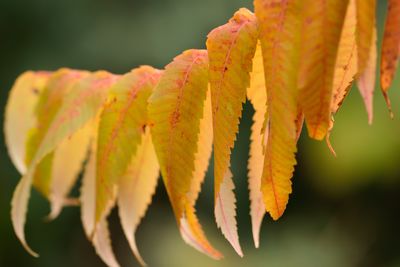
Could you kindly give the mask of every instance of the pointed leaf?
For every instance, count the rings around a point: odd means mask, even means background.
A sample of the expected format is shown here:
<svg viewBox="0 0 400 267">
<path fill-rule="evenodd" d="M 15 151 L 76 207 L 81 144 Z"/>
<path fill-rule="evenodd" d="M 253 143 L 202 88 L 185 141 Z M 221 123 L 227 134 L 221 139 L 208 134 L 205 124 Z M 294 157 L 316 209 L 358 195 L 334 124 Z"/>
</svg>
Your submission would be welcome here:
<svg viewBox="0 0 400 267">
<path fill-rule="evenodd" d="M 338 51 L 335 65 L 333 85 L 333 92 L 331 108 L 332 114 L 335 114 L 341 106 L 351 87 L 354 79 L 357 73 L 357 51 L 358 51 L 356 39 L 356 0 L 350 0 L 348 6 L 339 43 Z"/>
<path fill-rule="evenodd" d="M 356 36 L 358 60 L 358 73 L 361 75 L 365 70 L 369 61 L 371 47 L 373 46 L 373 38 L 375 29 L 376 17 L 376 0 L 355 0 L 356 8 L 356 22 L 357 20 Z"/>
<path fill-rule="evenodd" d="M 208 90 L 206 99 L 204 105 L 203 116 L 200 121 L 199 131 L 200 130 L 197 146 L 197 151 L 194 162 L 195 166 L 193 177 L 190 187 L 190 189 L 187 194 L 188 200 L 185 207 L 186 207 L 185 213 L 181 219 L 180 223 L 181 223 L 180 231 L 183 238 L 188 244 L 215 259 L 219 259 L 223 257 L 221 253 L 215 250 L 209 243 L 207 239 L 196 215 L 195 206 L 196 201 L 201 190 L 201 184 L 203 183 L 208 166 L 212 151 L 213 132 L 212 129 L 212 119 L 211 96 L 210 91 Z"/>
<path fill-rule="evenodd" d="M 136 244 L 135 237 L 136 230 L 147 209 L 151 202 L 151 198 L 155 191 L 159 174 L 159 167 L 151 138 L 150 132 L 147 128 L 142 139 L 141 143 L 138 147 L 136 152 L 130 162 L 126 172 L 119 180 L 119 190 L 118 197 L 119 215 L 124 232 L 133 253 L 142 266 L 146 265 L 144 261 L 140 255 Z"/>
<path fill-rule="evenodd" d="M 299 77 L 300 99 L 301 107 L 305 115 L 306 123 L 310 137 L 318 140 L 322 140 L 328 132 L 330 122 L 331 106 L 333 91 L 333 80 L 338 47 L 342 27 L 347 6 L 348 6 L 348 0 L 304 0 L 303 25 L 301 31 L 303 35 L 302 42 L 302 55 L 300 72 Z"/>
<path fill-rule="evenodd" d="M 90 152 L 88 159 L 85 165 L 82 180 L 82 185 L 80 189 L 81 216 L 82 223 L 86 237 L 90 240 L 92 237 L 94 230 L 95 215 L 96 205 L 96 160 L 97 138 L 98 120 L 95 120 L 94 130 L 91 137 Z"/>
<path fill-rule="evenodd" d="M 74 185 L 82 169 L 83 163 L 87 156 L 88 149 L 92 133 L 94 129 L 92 124 L 88 124 L 83 128 L 79 130 L 67 140 L 64 140 L 56 150 L 54 154 L 53 165 L 51 168 L 51 180 L 49 196 L 51 207 L 51 212 L 49 215 L 49 219 L 55 219 L 59 214 L 64 205 L 75 204 L 72 200 L 68 199 L 67 196 Z"/>
<path fill-rule="evenodd" d="M 35 72 L 29 71 L 20 75 L 11 89 L 5 110 L 5 118 L 4 127 L 5 141 L 10 158 L 20 174 L 25 174 L 27 167 L 25 161 L 26 149 L 25 145 L 28 135 L 29 130 L 35 125 L 36 119 L 34 111 L 41 93 L 46 84 L 51 73 L 45 72 Z M 25 114 L 22 117 L 21 114 Z"/>
<path fill-rule="evenodd" d="M 70 93 L 71 89 L 79 80 L 88 75 L 87 72 L 78 71 L 67 69 L 60 69 L 50 76 L 37 104 L 35 109 L 36 121 L 34 127 L 30 130 L 26 145 L 26 152 L 25 159 L 27 164 L 30 164 L 46 134 L 54 118 L 64 102 L 65 97 Z M 32 185 L 47 198 L 49 199 L 52 176 L 52 172 L 54 153 L 50 153 L 44 157 L 36 167 Z"/>
<path fill-rule="evenodd" d="M 247 92 L 247 96 L 252 104 L 255 111 L 253 118 L 253 124 L 251 130 L 251 140 L 248 164 L 248 179 L 250 195 L 250 212 L 252 223 L 252 231 L 254 243 L 257 248 L 259 247 L 259 235 L 262 221 L 266 211 L 261 190 L 261 179 L 263 168 L 265 145 L 264 134 L 263 130 L 267 106 L 267 99 L 264 74 L 263 61 L 261 48 L 261 44 L 258 43 L 256 52 L 253 61 L 253 69 L 251 75 L 250 86 Z"/>
<path fill-rule="evenodd" d="M 261 183 L 263 198 L 266 209 L 275 221 L 284 213 L 291 191 L 291 180 L 296 162 L 295 155 L 297 150 L 296 145 L 302 124 L 302 114 L 298 108 L 298 99 L 297 82 L 300 54 L 299 50 L 300 44 L 300 38 L 304 33 L 301 23 L 302 1 L 298 0 L 284 1 L 277 1 L 255 0 L 255 7 L 256 14 L 260 24 L 260 34 L 265 74 L 265 80 L 267 91 L 267 113 L 264 123 L 265 131 L 264 136 L 265 155 Z"/>
<path fill-rule="evenodd" d="M 375 87 L 376 77 L 377 55 L 377 33 L 376 28 L 374 28 L 373 35 L 373 40 L 370 49 L 370 53 L 368 61 L 363 73 L 358 77 L 357 84 L 361 95 L 363 99 L 364 103 L 368 116 L 368 120 L 369 124 L 372 124 L 373 116 L 373 95 Z"/>
<path fill-rule="evenodd" d="M 116 192 L 119 179 L 125 172 L 141 140 L 147 120 L 147 100 L 157 82 L 161 72 L 148 66 L 143 66 L 123 76 L 110 90 L 107 102 L 101 113 L 98 136 L 97 158 L 96 169 L 96 206 L 95 223 L 101 220 L 104 215 L 110 207 L 110 201 L 116 197 Z"/>
<path fill-rule="evenodd" d="M 96 195 L 96 182 L 97 138 L 99 123 L 99 115 L 93 120 L 93 130 L 91 136 L 90 155 L 85 167 L 82 183 L 80 199 L 81 205 L 81 218 L 84 230 L 87 237 L 92 243 L 96 252 L 103 261 L 106 264 L 111 267 L 118 267 L 119 265 L 115 258 L 112 248 L 108 226 L 106 218 L 109 214 L 105 214 L 101 220 L 97 223 L 97 227 L 95 228 Z M 110 204 L 114 206 L 114 201 Z"/>
<path fill-rule="evenodd" d="M 23 245 L 34 257 L 38 255 L 30 249 L 26 242 L 25 237 L 24 228 L 28 203 L 33 176 L 36 167 L 45 156 L 53 151 L 58 145 L 75 132 L 86 124 L 90 119 L 94 117 L 102 104 L 106 95 L 107 90 L 117 77 L 105 72 L 97 72 L 85 78 L 76 84 L 55 117 L 32 160 L 27 173 L 21 179 L 14 192 L 11 204 L 11 214 L 14 230 L 17 236 Z"/>
<path fill-rule="evenodd" d="M 242 111 L 242 105 L 246 98 L 246 90 L 249 85 L 249 76 L 252 66 L 252 59 L 256 50 L 257 38 L 257 24 L 255 16 L 246 9 L 240 9 L 228 23 L 213 30 L 208 36 L 207 45 L 210 61 L 210 79 L 212 102 L 213 115 L 214 145 L 215 212 L 217 223 L 224 235 L 239 255 L 243 256 L 239 242 L 236 223 L 235 198 L 233 192 L 227 192 L 234 188 L 231 173 L 229 169 L 231 149 L 233 148 Z"/>
<path fill-rule="evenodd" d="M 388 106 L 390 113 L 391 109 L 390 101 L 387 94 L 396 72 L 400 53 L 400 0 L 388 0 L 388 10 L 385 24 L 383 40 L 381 53 L 380 74 L 380 78 L 381 88 Z"/>
<path fill-rule="evenodd" d="M 188 234 L 198 239 L 188 242 L 201 252 L 205 252 L 212 257 L 219 257 L 219 253 L 213 249 L 204 236 L 195 234 L 200 233 L 198 224 L 192 223 L 194 212 L 192 208 L 197 194 L 191 191 L 194 188 L 198 187 L 195 175 L 196 171 L 196 156 L 199 149 L 198 145 L 201 119 L 203 117 L 204 103 L 206 96 L 208 81 L 208 63 L 207 52 L 203 50 L 188 50 L 174 59 L 166 68 L 164 73 L 149 101 L 149 117 L 153 126 L 151 132 L 162 175 L 175 215 L 178 224 L 181 230 L 187 225 L 181 221 L 186 219 L 192 232 Z"/>
<path fill-rule="evenodd" d="M 108 226 L 108 224 L 105 218 L 102 218 L 100 222 L 98 223 L 98 227 L 95 232 L 92 241 L 95 248 L 96 252 L 103 261 L 107 266 L 112 267 L 117 267 L 121 266 L 118 263 L 112 250 L 112 248 Z"/>
</svg>

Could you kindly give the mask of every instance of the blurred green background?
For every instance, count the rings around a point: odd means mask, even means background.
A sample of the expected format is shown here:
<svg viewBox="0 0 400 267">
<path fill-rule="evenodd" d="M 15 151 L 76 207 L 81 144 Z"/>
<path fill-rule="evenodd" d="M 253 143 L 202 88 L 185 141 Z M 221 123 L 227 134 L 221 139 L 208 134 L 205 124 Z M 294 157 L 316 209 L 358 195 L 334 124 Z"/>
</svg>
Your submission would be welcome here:
<svg viewBox="0 0 400 267">
<path fill-rule="evenodd" d="M 304 130 L 299 146 L 298 165 L 294 178 L 293 193 L 285 214 L 277 223 L 265 217 L 261 235 L 261 247 L 255 250 L 251 236 L 248 194 L 246 178 L 252 108 L 246 103 L 237 143 L 233 153 L 232 164 L 238 200 L 238 218 L 240 239 L 246 256 L 242 259 L 236 255 L 216 227 L 213 217 L 212 176 L 208 174 L 198 205 L 200 218 L 213 244 L 225 254 L 225 260 L 212 261 L 185 244 L 180 238 L 164 188 L 160 183 L 147 215 L 138 230 L 138 244 L 144 258 L 152 266 L 385 266 L 400 266 L 400 114 L 400 74 L 396 80 L 390 93 L 396 116 L 394 120 L 390 120 L 380 92 L 376 91 L 374 124 L 370 127 L 358 89 L 354 87 L 336 118 L 332 141 L 338 155 L 335 159 L 324 143 L 309 140 Z M 64 66 L 72 68 L 93 70 L 104 69 L 117 73 L 124 73 L 139 65 L 148 64 L 161 68 L 182 51 L 191 48 L 204 48 L 207 33 L 213 28 L 226 22 L 239 7 L 252 7 L 251 0 L 157 0 L 149 1 L 127 0 L 37 0 L 33 1 L 0 0 L 0 105 L 2 115 L 9 90 L 17 76 L 25 70 L 54 70 Z M 0 266 L 104 266 L 83 234 L 78 208 L 66 208 L 58 219 L 50 223 L 43 220 L 48 211 L 48 203 L 35 191 L 31 199 L 27 225 L 27 240 L 42 256 L 37 259 L 30 257 L 24 250 L 13 233 L 10 220 L 10 200 L 19 176 L 7 155 L 4 145 L 4 135 L 0 134 Z M 110 218 L 115 253 L 123 266 L 138 266 L 123 236 L 115 211 Z M 378 32 L 381 40 L 386 1 L 380 0 L 378 11 Z"/>
</svg>

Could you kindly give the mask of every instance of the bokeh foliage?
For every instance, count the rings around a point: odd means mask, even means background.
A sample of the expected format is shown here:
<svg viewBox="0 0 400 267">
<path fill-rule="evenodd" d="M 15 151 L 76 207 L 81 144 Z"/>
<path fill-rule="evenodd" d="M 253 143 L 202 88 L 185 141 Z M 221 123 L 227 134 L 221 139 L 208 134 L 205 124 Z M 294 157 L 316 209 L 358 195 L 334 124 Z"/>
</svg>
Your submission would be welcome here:
<svg viewBox="0 0 400 267">
<path fill-rule="evenodd" d="M 266 217 L 263 228 L 260 249 L 254 249 L 251 238 L 246 175 L 252 108 L 246 104 L 236 147 L 233 154 L 232 168 L 237 189 L 239 233 L 244 247 L 245 259 L 239 259 L 217 231 L 212 213 L 213 197 L 211 174 L 207 177 L 199 203 L 200 216 L 215 244 L 228 258 L 219 262 L 213 261 L 184 245 L 177 230 L 164 188 L 160 185 L 148 214 L 139 230 L 138 237 L 144 256 L 152 266 L 319 266 L 323 262 L 325 266 L 400 266 L 399 242 L 400 204 L 400 137 L 400 78 L 398 74 L 390 93 L 396 117 L 391 121 L 378 89 L 375 95 L 375 117 L 373 126 L 368 125 L 361 98 L 353 89 L 336 118 L 332 141 L 338 155 L 335 159 L 323 143 L 302 138 L 299 151 L 299 165 L 293 178 L 294 192 L 284 218 L 275 223 Z M 0 4 L 0 105 L 3 111 L 8 91 L 17 75 L 28 69 L 43 69 L 54 70 L 62 66 L 88 70 L 106 69 L 116 73 L 124 73 L 141 64 L 150 64 L 160 68 L 182 51 L 189 48 L 204 48 L 207 33 L 216 26 L 222 24 L 240 7 L 252 7 L 252 0 L 206 0 L 202 1 L 166 0 L 143 1 L 125 0 L 112 1 L 104 0 L 59 1 L 39 0 L 34 1 L 2 0 Z M 0 266 L 98 266 L 102 264 L 85 238 L 80 224 L 79 209 L 67 207 L 56 221 L 48 223 L 43 220 L 48 211 L 48 204 L 37 193 L 33 194 L 28 221 L 29 240 L 42 255 L 39 259 L 31 258 L 21 247 L 12 230 L 9 213 L 11 195 L 19 177 L 6 153 L 3 141 L 0 142 Z M 114 214 L 111 225 L 116 253 L 125 267 L 137 264 L 131 255 Z M 378 36 L 382 37 L 382 30 L 386 1 L 378 1 Z"/>
</svg>

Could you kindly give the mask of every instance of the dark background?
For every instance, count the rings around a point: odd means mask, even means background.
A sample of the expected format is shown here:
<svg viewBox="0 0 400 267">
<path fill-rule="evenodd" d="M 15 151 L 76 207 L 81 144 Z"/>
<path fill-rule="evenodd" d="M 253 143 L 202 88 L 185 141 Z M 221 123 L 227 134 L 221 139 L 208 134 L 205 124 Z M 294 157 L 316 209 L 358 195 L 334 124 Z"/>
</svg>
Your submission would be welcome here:
<svg viewBox="0 0 400 267">
<path fill-rule="evenodd" d="M 391 121 L 378 88 L 376 93 L 374 125 L 369 126 L 363 104 L 357 88 L 353 88 L 337 117 L 331 140 L 339 157 L 334 158 L 324 143 L 309 140 L 304 130 L 299 146 L 298 165 L 293 181 L 295 187 L 285 214 L 277 223 L 266 217 L 262 228 L 261 247 L 256 250 L 252 243 L 246 175 L 252 108 L 246 103 L 237 143 L 233 153 L 232 164 L 238 200 L 238 213 L 239 233 L 245 256 L 242 260 L 236 255 L 216 227 L 213 217 L 212 177 L 208 175 L 198 205 L 200 218 L 213 244 L 225 254 L 225 260 L 213 261 L 184 244 L 179 235 L 163 185 L 159 184 L 157 193 L 137 234 L 139 248 L 146 261 L 152 266 L 385 266 L 400 266 L 400 137 L 400 92 L 399 74 L 390 92 L 396 117 Z M 204 48 L 207 33 L 215 27 L 224 23 L 240 7 L 253 7 L 250 0 L 160 0 L 146 1 L 124 0 L 37 0 L 33 1 L 0 0 L 0 105 L 2 115 L 9 90 L 17 76 L 25 70 L 53 70 L 62 67 L 93 70 L 104 69 L 117 73 L 124 73 L 139 65 L 148 64 L 161 68 L 175 56 L 188 48 Z M 36 260 L 25 252 L 13 232 L 10 219 L 10 200 L 19 175 L 11 163 L 4 146 L 4 135 L 0 134 L 0 266 L 103 266 L 83 232 L 78 208 L 66 208 L 58 219 L 50 223 L 43 221 L 48 212 L 48 204 L 35 190 L 31 198 L 26 229 L 28 242 L 42 255 Z M 115 211 L 111 217 L 112 238 L 116 254 L 123 266 L 138 266 L 125 241 Z M 381 37 L 386 1 L 378 1 L 379 40 Z"/>
</svg>

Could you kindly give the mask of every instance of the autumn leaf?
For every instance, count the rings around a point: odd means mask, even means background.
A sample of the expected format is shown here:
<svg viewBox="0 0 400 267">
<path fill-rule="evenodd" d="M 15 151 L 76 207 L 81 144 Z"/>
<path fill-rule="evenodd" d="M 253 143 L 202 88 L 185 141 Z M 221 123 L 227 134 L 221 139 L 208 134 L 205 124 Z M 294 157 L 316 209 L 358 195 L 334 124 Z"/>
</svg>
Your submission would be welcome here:
<svg viewBox="0 0 400 267">
<path fill-rule="evenodd" d="M 205 144 L 198 143 L 201 137 L 200 128 L 201 121 L 204 116 L 204 108 L 208 85 L 208 61 L 207 52 L 203 50 L 188 50 L 175 58 L 173 62 L 166 66 L 164 73 L 149 100 L 149 117 L 151 121 L 151 132 L 164 183 L 172 205 L 183 239 L 200 251 L 214 258 L 220 258 L 221 254 L 210 245 L 203 233 L 194 212 L 194 203 L 197 196 L 197 189 L 204 175 L 203 167 L 199 166 L 200 159 L 206 161 L 209 157 L 198 148 Z M 203 155 L 199 160 L 198 155 Z"/>
<path fill-rule="evenodd" d="M 212 119 L 211 96 L 210 92 L 208 89 L 203 111 L 203 116 L 200 121 L 200 131 L 197 146 L 197 151 L 195 157 L 195 169 L 193 173 L 193 177 L 188 194 L 188 201 L 186 204 L 186 208 L 185 213 L 181 220 L 181 226 L 180 231 L 184 241 L 198 250 L 206 254 L 215 259 L 219 259 L 223 257 L 221 253 L 214 249 L 209 243 L 204 233 L 196 215 L 195 204 L 201 189 L 201 184 L 203 183 L 210 159 L 212 151 L 213 134 L 212 125 Z"/>
<path fill-rule="evenodd" d="M 110 267 L 118 267 L 120 266 L 115 257 L 112 248 L 112 246 L 110 238 L 110 233 L 108 227 L 108 223 L 106 219 L 102 218 L 98 224 L 92 240 L 92 242 L 95 248 L 96 252 L 104 262 L 105 263 Z"/>
<path fill-rule="evenodd" d="M 235 197 L 232 191 L 234 187 L 230 170 L 230 156 L 238 130 L 239 121 L 242 111 L 242 105 L 246 98 L 246 90 L 250 82 L 250 72 L 252 68 L 252 59 L 255 53 L 258 33 L 256 18 L 251 12 L 246 9 L 240 9 L 228 23 L 215 29 L 208 35 L 207 46 L 210 62 L 210 79 L 213 116 L 214 142 L 214 152 L 215 214 L 217 223 L 224 235 L 239 255 L 243 256 L 239 241 L 236 224 Z"/>
<path fill-rule="evenodd" d="M 368 116 L 368 121 L 371 125 L 373 117 L 373 93 L 375 84 L 377 52 L 376 41 L 376 0 L 355 0 L 356 12 L 356 39 L 358 56 L 357 63 L 358 72 L 357 73 L 357 84 L 365 105 Z M 346 26 L 344 26 L 342 30 L 346 31 Z"/>
<path fill-rule="evenodd" d="M 27 207 L 33 178 L 36 167 L 44 157 L 53 151 L 57 146 L 87 123 L 91 119 L 95 116 L 99 108 L 104 102 L 107 90 L 117 77 L 106 72 L 97 72 L 81 80 L 71 89 L 71 93 L 67 96 L 64 102 L 54 118 L 39 146 L 34 156 L 26 173 L 19 182 L 14 192 L 11 204 L 11 214 L 13 226 L 17 236 L 28 252 L 34 256 L 39 256 L 26 244 L 24 229 Z"/>
<path fill-rule="evenodd" d="M 349 0 L 348 6 L 339 43 L 337 56 L 335 66 L 333 84 L 333 91 L 331 109 L 331 113 L 335 114 L 341 106 L 351 87 L 358 70 L 358 60 L 357 56 L 358 46 L 356 40 L 356 0 Z"/>
<path fill-rule="evenodd" d="M 142 136 L 140 145 L 139 145 L 135 154 L 132 158 L 124 175 L 119 180 L 119 190 L 118 197 L 119 215 L 121 224 L 132 251 L 135 256 L 142 265 L 146 265 L 139 253 L 135 239 L 135 232 L 151 201 L 151 198 L 155 191 L 159 174 L 159 166 L 152 141 L 149 129 L 146 129 Z"/>
<path fill-rule="evenodd" d="M 263 170 L 264 155 L 266 140 L 264 139 L 268 137 L 262 129 L 265 129 L 264 124 L 267 107 L 267 93 L 265 85 L 263 62 L 261 47 L 261 43 L 258 43 L 253 62 L 253 69 L 251 73 L 250 86 L 247 92 L 247 97 L 250 101 L 255 111 L 253 118 L 253 124 L 251 130 L 251 140 L 248 164 L 248 177 L 250 204 L 250 212 L 252 223 L 252 229 L 253 239 L 256 247 L 259 248 L 259 236 L 262 220 L 266 211 L 261 190 L 261 178 Z"/>
<path fill-rule="evenodd" d="M 86 234 L 93 244 L 97 253 L 108 266 L 119 266 L 112 250 L 107 223 L 107 217 L 116 202 L 117 196 L 116 192 L 120 180 L 128 170 L 132 174 L 137 171 L 138 163 L 131 166 L 131 161 L 137 156 L 141 157 L 144 155 L 136 155 L 137 148 L 141 141 L 147 122 L 147 101 L 159 77 L 161 72 L 148 66 L 142 66 L 121 77 L 108 91 L 107 99 L 98 116 L 95 138 L 90 159 L 86 168 L 81 192 L 82 212 L 82 220 Z M 132 195 L 128 200 L 125 193 L 122 203 L 122 216 L 126 214 L 126 201 L 132 200 Z M 125 185 L 132 180 L 136 177 L 124 177 Z M 143 211 L 138 211 L 144 214 L 147 207 L 146 203 Z M 125 228 L 126 220 L 121 219 Z M 123 187 L 122 192 L 128 189 Z M 146 199 L 146 194 L 142 197 Z M 140 206 L 140 202 L 135 204 Z M 137 176 L 135 181 L 139 180 Z"/>
<path fill-rule="evenodd" d="M 93 121 L 94 127 L 91 137 L 90 151 L 88 159 L 84 167 L 83 171 L 82 184 L 80 190 L 81 216 L 82 225 L 87 238 L 90 240 L 92 237 L 94 230 L 95 219 L 96 203 L 96 159 L 98 120 L 98 118 Z"/>
<path fill-rule="evenodd" d="M 4 133 L 10 158 L 22 176 L 15 190 L 11 204 L 11 218 L 16 235 L 29 253 L 38 256 L 27 244 L 24 230 L 31 187 L 35 188 L 50 202 L 51 210 L 49 218 L 54 219 L 65 205 L 81 205 L 81 218 L 85 234 L 104 263 L 112 267 L 120 267 L 114 254 L 107 219 L 116 203 L 119 208 L 119 216 L 123 230 L 133 254 L 142 266 L 146 264 L 139 253 L 135 237 L 137 229 L 151 202 L 160 172 L 174 212 L 181 236 L 186 243 L 215 260 L 224 257 L 209 242 L 197 217 L 196 204 L 209 164 L 214 144 L 214 212 L 217 225 L 239 256 L 243 256 L 237 229 L 235 188 L 230 167 L 230 159 L 238 131 L 243 105 L 247 97 L 254 109 L 248 167 L 248 180 L 253 240 L 258 248 L 261 223 L 267 211 L 275 221 L 284 214 L 292 189 L 292 178 L 296 162 L 297 144 L 305 120 L 310 138 L 320 140 L 325 137 L 333 153 L 329 140 L 334 117 L 342 105 L 355 79 L 356 80 L 371 124 L 377 59 L 376 0 L 254 0 L 255 14 L 243 7 L 225 24 L 212 30 L 207 37 L 207 50 L 188 50 L 179 55 L 161 71 L 148 66 L 142 66 L 120 76 L 103 71 L 91 72 L 64 68 L 53 72 L 25 72 L 17 79 L 10 92 L 5 112 Z M 389 0 L 381 57 L 381 87 L 390 111 L 390 102 L 387 94 L 396 71 L 400 52 L 400 0 Z M 79 200 L 68 197 L 83 167 L 84 171 Z"/>
<path fill-rule="evenodd" d="M 369 61 L 370 63 L 371 48 L 373 45 L 374 39 L 374 35 L 376 19 L 376 0 L 355 0 L 356 12 L 356 22 L 357 26 L 355 35 L 357 44 L 358 70 L 359 75 L 362 75 L 365 71 Z"/>
<path fill-rule="evenodd" d="M 330 141 L 330 135 L 334 125 L 334 116 L 342 105 L 345 98 L 348 94 L 352 86 L 354 79 L 358 72 L 358 45 L 356 35 L 357 28 L 356 5 L 356 0 L 349 0 L 338 47 L 338 51 L 335 66 L 333 82 L 333 90 L 331 106 L 331 115 L 332 117 L 327 135 L 326 136 L 326 140 L 328 147 L 335 157 L 336 153 Z"/>
<path fill-rule="evenodd" d="M 298 96 L 297 81 L 300 56 L 301 19 L 300 15 L 302 8 L 301 1 L 294 0 L 281 3 L 275 1 L 255 0 L 255 11 L 260 24 L 260 34 L 265 74 L 265 81 L 267 93 L 267 115 L 264 122 L 265 132 L 265 156 L 261 181 L 261 185 L 265 207 L 273 219 L 277 220 L 284 212 L 291 192 L 291 180 L 296 162 L 295 158 L 297 138 L 302 125 L 301 114 L 298 108 Z"/>
<path fill-rule="evenodd" d="M 387 94 L 390 86 L 393 80 L 397 67 L 400 54 L 400 0 L 388 0 L 388 10 L 385 24 L 383 40 L 382 45 L 381 55 L 380 72 L 380 78 L 381 88 L 391 115 L 393 116 L 391 109 L 391 106 L 389 98 Z"/>
<path fill-rule="evenodd" d="M 28 166 L 29 166 L 49 128 L 53 120 L 71 89 L 71 87 L 88 74 L 87 72 L 83 72 L 67 69 L 60 69 L 52 74 L 49 78 L 35 108 L 35 114 L 36 118 L 34 126 L 30 130 L 27 136 L 25 160 Z M 49 154 L 36 167 L 36 172 L 33 183 L 38 191 L 40 191 L 44 196 L 48 197 L 50 184 L 50 175 L 52 164 L 53 154 Z"/>
<path fill-rule="evenodd" d="M 77 178 L 86 155 L 88 145 L 87 130 L 76 134 L 69 140 L 65 140 L 61 146 L 60 151 L 57 150 L 45 156 L 36 167 L 33 182 L 34 187 L 46 197 L 51 202 L 51 213 L 50 218 L 55 218 L 61 210 L 63 204 L 67 202 L 65 198 Z M 25 159 L 28 165 L 30 164 L 53 119 L 62 105 L 66 96 L 74 85 L 82 78 L 87 76 L 88 72 L 65 69 L 61 69 L 51 74 L 35 108 L 36 122 L 29 132 L 26 143 L 26 152 Z M 65 165 L 65 158 L 69 158 L 68 163 Z"/>
<path fill-rule="evenodd" d="M 72 199 L 67 197 L 75 184 L 83 166 L 84 161 L 87 157 L 91 133 L 93 130 L 93 124 L 89 123 L 89 124 L 80 129 L 69 138 L 61 143 L 54 153 L 53 164 L 51 168 L 51 180 L 49 194 L 49 199 L 51 206 L 51 211 L 49 215 L 49 219 L 55 219 L 59 214 L 63 206 L 68 205 L 78 205 L 79 201 L 76 199 Z"/>
<path fill-rule="evenodd" d="M 373 116 L 373 95 L 375 87 L 376 79 L 377 54 L 377 31 L 374 27 L 373 36 L 373 40 L 371 44 L 369 58 L 366 66 L 363 73 L 358 77 L 357 84 L 361 95 L 363 99 L 364 103 L 368 116 L 368 120 L 369 124 L 372 124 Z"/>
<path fill-rule="evenodd" d="M 81 218 L 85 234 L 92 243 L 96 252 L 103 261 L 105 263 L 110 267 L 120 267 L 113 253 L 107 219 L 108 213 L 104 215 L 98 223 L 96 229 L 95 226 L 96 198 L 96 172 L 97 150 L 97 143 L 99 123 L 99 114 L 93 121 L 93 129 L 91 137 L 91 142 L 90 155 L 84 169 L 84 174 L 82 179 L 82 183 L 80 199 L 81 205 Z M 115 202 L 115 199 L 111 200 Z"/>
<path fill-rule="evenodd" d="M 35 107 L 51 73 L 47 72 L 37 72 L 27 71 L 18 78 L 10 91 L 9 96 L 5 110 L 5 118 L 4 127 L 5 141 L 10 158 L 20 174 L 25 174 L 27 168 L 25 160 L 26 150 L 26 140 L 29 132 L 36 123 Z"/>
<path fill-rule="evenodd" d="M 305 115 L 305 119 L 309 134 L 309 136 L 315 139 L 322 140 L 327 133 L 330 125 L 331 106 L 333 89 L 333 81 L 335 65 L 342 27 L 347 6 L 348 6 L 348 0 L 306 0 L 301 2 L 304 7 L 303 11 L 302 42 L 300 71 L 299 78 L 299 96 L 301 107 Z"/>
<path fill-rule="evenodd" d="M 109 91 L 108 98 L 100 115 L 98 135 L 96 170 L 96 203 L 95 224 L 101 220 L 111 207 L 112 200 L 116 198 L 116 192 L 119 179 L 125 173 L 130 162 L 139 144 L 147 122 L 147 101 L 160 75 L 161 72 L 148 66 L 143 66 L 121 77 L 119 81 L 114 84 Z"/>
</svg>

